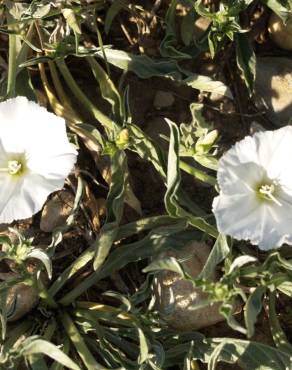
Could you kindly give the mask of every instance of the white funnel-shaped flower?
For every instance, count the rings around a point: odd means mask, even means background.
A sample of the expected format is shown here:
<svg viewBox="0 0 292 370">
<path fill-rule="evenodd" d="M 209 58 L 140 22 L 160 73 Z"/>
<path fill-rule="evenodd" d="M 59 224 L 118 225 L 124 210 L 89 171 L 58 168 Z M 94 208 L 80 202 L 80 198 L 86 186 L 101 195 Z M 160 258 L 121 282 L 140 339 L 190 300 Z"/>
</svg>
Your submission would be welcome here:
<svg viewBox="0 0 292 370">
<path fill-rule="evenodd" d="M 223 155 L 219 162 L 219 168 L 217 178 L 221 193 L 213 200 L 213 211 L 215 215 L 219 232 L 229 235 L 237 239 L 249 240 L 253 244 L 257 244 L 263 251 L 279 247 L 284 243 L 292 244 L 292 143 L 292 126 L 287 126 L 274 131 L 260 132 L 248 137 L 237 143 Z"/>
<path fill-rule="evenodd" d="M 0 223 L 10 223 L 15 220 L 29 218 L 41 209 L 49 194 L 62 188 L 65 180 L 76 162 L 77 152 L 68 140 L 65 123 L 63 119 L 49 112 L 44 108 L 33 102 L 29 101 L 24 97 L 17 97 L 0 103 Z"/>
</svg>

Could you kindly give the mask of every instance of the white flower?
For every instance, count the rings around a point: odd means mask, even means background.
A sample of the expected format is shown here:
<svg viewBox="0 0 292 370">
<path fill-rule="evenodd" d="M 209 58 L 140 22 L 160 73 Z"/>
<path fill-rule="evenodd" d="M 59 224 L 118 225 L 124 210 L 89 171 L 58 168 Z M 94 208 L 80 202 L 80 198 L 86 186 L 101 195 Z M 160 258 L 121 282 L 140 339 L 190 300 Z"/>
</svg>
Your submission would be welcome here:
<svg viewBox="0 0 292 370">
<path fill-rule="evenodd" d="M 29 218 L 41 209 L 49 194 L 62 188 L 65 180 L 76 162 L 77 152 L 69 142 L 67 137 L 65 123 L 63 119 L 54 115 L 35 103 L 27 100 L 24 96 L 0 102 L 0 223 L 10 223 L 14 220 Z"/>
<path fill-rule="evenodd" d="M 213 211 L 215 215 L 219 232 L 229 235 L 237 239 L 250 240 L 251 244 L 256 244 L 262 249 L 267 250 L 279 247 L 285 243 L 292 245 L 292 126 L 287 126 L 274 131 L 260 132 L 248 137 L 237 143 L 223 155 L 219 162 L 219 168 L 217 178 L 221 193 L 213 200 Z"/>
</svg>

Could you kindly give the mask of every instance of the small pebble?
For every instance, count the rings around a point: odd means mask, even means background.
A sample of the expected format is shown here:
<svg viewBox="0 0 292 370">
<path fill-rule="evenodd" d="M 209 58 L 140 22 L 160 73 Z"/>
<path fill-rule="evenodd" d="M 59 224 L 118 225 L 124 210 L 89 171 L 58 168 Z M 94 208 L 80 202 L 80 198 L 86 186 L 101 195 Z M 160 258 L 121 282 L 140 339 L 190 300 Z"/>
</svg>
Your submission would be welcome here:
<svg viewBox="0 0 292 370">
<path fill-rule="evenodd" d="M 174 104 L 175 100 L 175 99 L 172 93 L 170 92 L 162 91 L 158 91 L 155 96 L 154 101 L 154 107 L 157 109 L 167 108 L 172 106 Z"/>
</svg>

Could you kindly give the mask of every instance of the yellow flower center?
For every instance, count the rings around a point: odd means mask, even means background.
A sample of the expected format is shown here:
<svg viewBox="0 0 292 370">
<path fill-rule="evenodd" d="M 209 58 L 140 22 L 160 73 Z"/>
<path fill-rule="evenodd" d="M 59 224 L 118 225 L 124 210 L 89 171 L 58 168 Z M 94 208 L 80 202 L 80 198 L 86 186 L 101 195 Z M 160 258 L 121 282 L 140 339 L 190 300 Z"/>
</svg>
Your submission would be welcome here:
<svg viewBox="0 0 292 370">
<path fill-rule="evenodd" d="M 268 184 L 266 183 L 262 184 L 258 187 L 257 192 L 258 196 L 262 199 L 274 202 L 275 203 L 280 206 L 282 206 L 282 205 L 276 197 L 276 184 L 272 182 L 273 183 Z"/>
<path fill-rule="evenodd" d="M 11 175 L 16 175 L 20 173 L 22 171 L 23 167 L 22 163 L 20 161 L 16 160 L 11 160 L 9 161 L 8 162 L 8 173 Z"/>
<path fill-rule="evenodd" d="M 6 164 L 5 162 L 1 165 L 4 167 L 0 167 L 0 173 L 4 173 L 8 174 L 13 177 L 17 177 L 23 175 L 26 170 L 26 161 L 25 154 L 15 154 L 13 155 L 9 155 L 9 156 L 6 161 Z"/>
</svg>

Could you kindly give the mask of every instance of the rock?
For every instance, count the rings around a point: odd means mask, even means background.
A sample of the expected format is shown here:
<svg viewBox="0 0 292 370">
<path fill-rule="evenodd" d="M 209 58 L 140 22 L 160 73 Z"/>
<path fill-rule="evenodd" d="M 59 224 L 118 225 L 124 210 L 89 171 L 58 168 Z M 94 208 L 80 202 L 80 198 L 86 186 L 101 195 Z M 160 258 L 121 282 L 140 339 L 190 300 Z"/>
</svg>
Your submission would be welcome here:
<svg viewBox="0 0 292 370">
<path fill-rule="evenodd" d="M 269 21 L 269 25 L 268 30 L 270 34 L 270 36 L 274 43 L 279 47 L 286 50 L 292 50 L 292 17 L 290 16 L 287 21 L 285 25 L 280 17 L 274 13 L 270 17 Z"/>
<path fill-rule="evenodd" d="M 259 123 L 255 121 L 253 121 L 250 126 L 250 131 L 249 129 L 250 135 L 253 135 L 258 132 L 264 132 L 265 130 L 265 128 Z"/>
<path fill-rule="evenodd" d="M 211 20 L 205 17 L 198 17 L 195 22 L 194 26 L 194 30 L 195 38 L 198 39 L 202 37 L 209 27 L 211 23 Z"/>
<path fill-rule="evenodd" d="M 39 298 L 37 290 L 25 284 L 19 283 L 10 288 L 8 292 L 6 304 L 7 304 L 8 321 L 16 321 L 22 317 L 30 311 L 37 305 Z"/>
<path fill-rule="evenodd" d="M 52 232 L 55 228 L 63 225 L 70 214 L 73 208 L 74 202 L 74 197 L 68 190 L 64 190 L 55 194 L 46 204 L 43 209 L 41 217 L 40 225 L 40 229 L 45 232 Z"/>
<path fill-rule="evenodd" d="M 256 104 L 259 109 L 265 111 L 270 120 L 276 125 L 280 127 L 288 124 L 290 119 L 292 116 L 292 62 L 289 58 L 273 57 L 267 57 L 263 58 L 257 58 L 257 64 L 255 90 Z"/>
<path fill-rule="evenodd" d="M 158 91 L 155 96 L 154 101 L 154 107 L 157 109 L 167 108 L 171 106 L 172 106 L 175 101 L 175 99 L 172 93 L 170 92 L 162 91 Z"/>
<path fill-rule="evenodd" d="M 218 65 L 213 62 L 207 61 L 205 62 L 203 62 L 199 67 L 199 73 L 207 76 L 214 77 L 218 71 Z"/>
<path fill-rule="evenodd" d="M 207 299 L 207 294 L 202 292 L 199 288 L 194 287 L 192 283 L 183 279 L 176 273 L 169 271 L 162 271 L 157 277 L 154 283 L 154 290 L 157 301 L 157 307 L 163 319 L 173 328 L 177 330 L 188 331 L 196 330 L 208 326 L 212 325 L 225 319 L 218 312 L 220 304 L 209 305 L 192 311 L 192 307 Z M 182 264 L 184 268 L 192 277 L 196 277 L 201 271 L 210 253 L 211 248 L 204 243 L 193 242 L 176 253 L 172 252 L 166 254 L 184 260 Z M 212 280 L 217 278 L 216 272 L 213 273 Z"/>
</svg>

